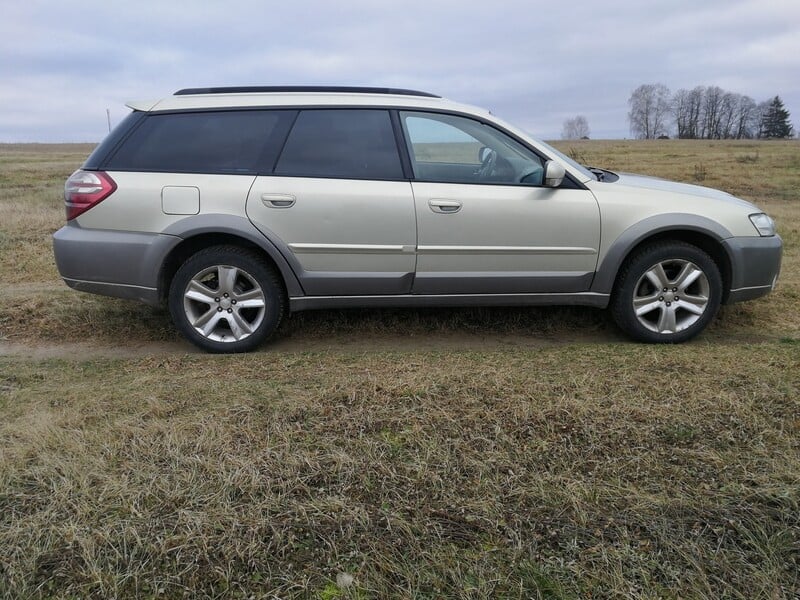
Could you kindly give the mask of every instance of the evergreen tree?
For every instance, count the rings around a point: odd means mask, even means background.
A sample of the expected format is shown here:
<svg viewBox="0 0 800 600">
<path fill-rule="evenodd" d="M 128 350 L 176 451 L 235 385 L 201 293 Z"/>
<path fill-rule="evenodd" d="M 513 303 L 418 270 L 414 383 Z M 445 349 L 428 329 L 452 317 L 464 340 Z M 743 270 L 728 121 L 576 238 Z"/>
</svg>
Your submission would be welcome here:
<svg viewBox="0 0 800 600">
<path fill-rule="evenodd" d="M 760 131 L 760 137 L 767 138 L 787 138 L 792 136 L 793 132 L 793 128 L 790 121 L 790 112 L 786 110 L 782 101 L 779 96 L 775 96 L 764 108 L 761 118 Z"/>
</svg>

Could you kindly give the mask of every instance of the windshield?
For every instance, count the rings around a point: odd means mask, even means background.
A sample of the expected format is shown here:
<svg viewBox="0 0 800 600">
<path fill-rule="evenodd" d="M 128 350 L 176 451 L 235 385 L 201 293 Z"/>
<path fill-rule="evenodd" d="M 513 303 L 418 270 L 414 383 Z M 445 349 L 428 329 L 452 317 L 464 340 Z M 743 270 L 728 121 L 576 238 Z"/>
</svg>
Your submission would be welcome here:
<svg viewBox="0 0 800 600">
<path fill-rule="evenodd" d="M 545 142 L 538 140 L 536 141 L 544 147 L 550 152 L 551 152 L 574 168 L 578 170 L 589 179 L 597 180 L 599 178 L 584 166 L 579 164 L 573 159 L 558 150 Z"/>
</svg>

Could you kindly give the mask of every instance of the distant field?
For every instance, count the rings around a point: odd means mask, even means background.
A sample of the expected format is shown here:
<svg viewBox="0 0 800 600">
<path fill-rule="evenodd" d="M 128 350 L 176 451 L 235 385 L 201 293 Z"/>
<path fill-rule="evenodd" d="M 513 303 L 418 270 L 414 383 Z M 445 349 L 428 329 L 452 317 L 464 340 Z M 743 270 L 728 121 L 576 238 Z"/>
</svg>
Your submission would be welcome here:
<svg viewBox="0 0 800 600">
<path fill-rule="evenodd" d="M 799 142 L 611 141 L 557 142 L 559 149 L 588 164 L 718 187 L 759 204 L 775 218 L 786 247 L 779 288 L 766 299 L 724 308 L 717 322 L 699 340 L 677 347 L 640 346 L 624 340 L 598 311 L 576 308 L 329 311 L 294 315 L 273 343 L 248 356 L 222 357 L 199 354 L 175 335 L 164 312 L 135 304 L 71 292 L 58 280 L 49 237 L 63 222 L 62 182 L 91 151 L 91 145 L 0 145 L 0 572 L 0 597 L 385 598 L 797 598 L 800 594 L 800 154 Z"/>
<path fill-rule="evenodd" d="M 454 142 L 450 143 L 418 143 L 414 144 L 414 155 L 416 160 L 424 162 L 449 162 L 480 165 L 479 152 L 482 146 L 478 143 L 464 142 Z"/>
</svg>

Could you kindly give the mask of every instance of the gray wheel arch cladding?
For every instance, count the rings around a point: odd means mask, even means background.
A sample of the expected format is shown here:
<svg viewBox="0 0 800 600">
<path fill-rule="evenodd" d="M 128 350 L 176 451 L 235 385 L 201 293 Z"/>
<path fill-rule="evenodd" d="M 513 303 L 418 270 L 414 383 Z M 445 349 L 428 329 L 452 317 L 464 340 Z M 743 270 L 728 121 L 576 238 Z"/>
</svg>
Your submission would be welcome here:
<svg viewBox="0 0 800 600">
<path fill-rule="evenodd" d="M 283 244 L 277 239 L 270 239 L 254 226 L 248 219 L 232 215 L 216 214 L 203 214 L 185 218 L 169 226 L 162 233 L 186 239 L 205 234 L 222 234 L 245 239 L 264 251 L 272 260 L 278 268 L 285 284 L 287 293 L 290 297 L 303 295 L 303 291 L 295 273 L 295 269 L 299 269 L 299 265 L 292 265 L 293 260 L 292 255 L 288 248 L 280 248 Z"/>
<path fill-rule="evenodd" d="M 610 295 L 620 267 L 631 251 L 639 244 L 648 238 L 671 231 L 687 231 L 705 235 L 719 242 L 732 236 L 728 230 L 713 220 L 696 215 L 679 213 L 657 215 L 642 220 L 625 230 L 614 242 L 607 252 L 595 275 L 590 291 Z M 203 234 L 224 234 L 245 239 L 265 251 L 277 266 L 285 283 L 289 297 L 305 295 L 295 273 L 303 270 L 295 262 L 291 252 L 279 239 L 266 236 L 247 219 L 232 215 L 204 214 L 185 218 L 171 225 L 162 233 L 186 239 Z M 726 245 L 721 245 L 732 260 Z"/>
<path fill-rule="evenodd" d="M 602 262 L 598 267 L 591 288 L 592 292 L 611 294 L 620 268 L 633 249 L 642 242 L 648 239 L 671 231 L 680 232 L 690 232 L 705 235 L 717 241 L 732 261 L 729 251 L 722 241 L 733 236 L 728 230 L 717 222 L 702 216 L 680 213 L 672 213 L 652 216 L 636 223 L 624 231 L 614 242 L 606 253 Z"/>
</svg>

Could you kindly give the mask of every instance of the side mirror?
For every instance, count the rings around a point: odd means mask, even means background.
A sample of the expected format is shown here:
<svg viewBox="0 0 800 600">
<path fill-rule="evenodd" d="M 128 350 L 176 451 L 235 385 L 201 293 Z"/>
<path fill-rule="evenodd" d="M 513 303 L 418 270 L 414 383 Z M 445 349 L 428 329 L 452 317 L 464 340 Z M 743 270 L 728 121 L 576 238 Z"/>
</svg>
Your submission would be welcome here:
<svg viewBox="0 0 800 600">
<path fill-rule="evenodd" d="M 544 176 L 543 185 L 546 187 L 550 187 L 554 188 L 560 186 L 566 174 L 564 167 L 560 164 L 550 160 L 544 164 Z"/>
</svg>

